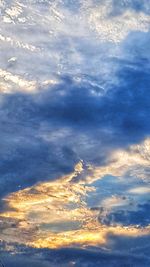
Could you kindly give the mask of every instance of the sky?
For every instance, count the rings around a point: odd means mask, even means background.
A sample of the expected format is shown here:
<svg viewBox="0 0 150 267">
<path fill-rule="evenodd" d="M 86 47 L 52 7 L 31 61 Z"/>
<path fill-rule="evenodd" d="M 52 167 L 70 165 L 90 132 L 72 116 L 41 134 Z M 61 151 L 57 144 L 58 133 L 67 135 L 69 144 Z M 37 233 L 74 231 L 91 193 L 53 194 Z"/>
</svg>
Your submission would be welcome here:
<svg viewBox="0 0 150 267">
<path fill-rule="evenodd" d="M 41 267 L 146 267 L 150 266 L 150 163 L 150 48 L 150 0 L 46 0 L 0 0 L 0 262 L 6 267 L 26 266 Z"/>
</svg>

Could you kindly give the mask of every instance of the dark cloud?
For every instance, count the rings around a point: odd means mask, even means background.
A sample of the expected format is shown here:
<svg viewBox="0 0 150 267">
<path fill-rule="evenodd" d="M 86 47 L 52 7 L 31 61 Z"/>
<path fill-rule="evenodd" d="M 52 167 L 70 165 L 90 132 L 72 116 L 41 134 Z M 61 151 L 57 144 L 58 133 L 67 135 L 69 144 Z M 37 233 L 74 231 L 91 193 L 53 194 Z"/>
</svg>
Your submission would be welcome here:
<svg viewBox="0 0 150 267">
<path fill-rule="evenodd" d="M 3 189 L 3 193 L 15 190 L 20 186 L 22 187 L 30 185 L 40 180 L 53 179 L 65 173 L 70 172 L 75 164 L 80 158 L 93 164 L 106 164 L 109 153 L 116 148 L 123 148 L 134 143 L 139 142 L 149 135 L 150 131 L 150 107 L 149 103 L 150 95 L 150 80 L 148 67 L 144 68 L 140 67 L 136 68 L 132 64 L 122 63 L 122 67 L 118 75 L 119 81 L 118 85 L 109 87 L 106 93 L 99 87 L 91 83 L 91 77 L 89 84 L 88 79 L 78 82 L 73 79 L 69 76 L 63 76 L 59 84 L 41 91 L 35 95 L 20 93 L 1 95 L 0 118 L 1 131 L 0 136 L 1 150 L 0 154 L 1 182 Z M 140 64 L 143 65 L 143 59 L 141 58 Z"/>
<path fill-rule="evenodd" d="M 114 236 L 110 234 L 108 238 L 113 249 L 106 250 L 102 249 L 96 247 L 83 249 L 79 248 L 65 248 L 52 250 L 44 249 L 22 248 L 22 253 L 20 248 L 19 254 L 15 254 L 11 255 L 6 252 L 1 252 L 1 258 L 4 263 L 7 267 L 11 266 L 17 266 L 18 264 L 22 267 L 26 267 L 32 264 L 32 266 L 40 266 L 45 267 L 49 266 L 53 267 L 57 266 L 62 267 L 68 267 L 72 266 L 81 267 L 96 267 L 94 266 L 103 267 L 103 266 L 110 267 L 115 267 L 117 266 L 122 267 L 126 266 L 127 267 L 148 267 L 150 262 L 150 258 L 142 253 L 144 252 L 139 253 L 138 248 L 139 250 L 139 242 L 147 244 L 147 236 L 143 238 L 142 237 L 138 238 L 130 238 Z M 130 251 L 124 252 L 123 241 L 124 239 L 125 245 L 130 243 Z M 133 248 L 135 245 L 138 253 Z"/>
<path fill-rule="evenodd" d="M 102 221 L 104 224 L 109 225 L 115 225 L 120 224 L 124 226 L 138 225 L 140 227 L 145 227 L 149 225 L 150 223 L 150 216 L 148 211 L 149 211 L 150 206 L 150 202 L 148 202 L 146 203 L 137 205 L 135 211 L 133 210 L 130 211 L 130 210 L 118 208 L 117 210 L 109 212 L 102 218 L 101 213 L 99 217 L 100 222 Z"/>
<path fill-rule="evenodd" d="M 109 248 L 111 247 L 111 250 L 114 251 L 119 251 L 123 254 L 124 253 L 131 253 L 129 254 L 138 258 L 138 256 L 141 257 L 145 257 L 149 260 L 148 261 L 150 260 L 149 254 L 150 242 L 149 235 L 143 235 L 131 236 L 129 235 L 125 236 L 119 235 L 115 235 L 111 233 L 109 233 L 107 237 L 107 243 L 106 247 Z M 136 266 L 136 263 L 134 263 L 133 266 Z M 144 267 L 144 262 L 143 265 Z"/>
</svg>

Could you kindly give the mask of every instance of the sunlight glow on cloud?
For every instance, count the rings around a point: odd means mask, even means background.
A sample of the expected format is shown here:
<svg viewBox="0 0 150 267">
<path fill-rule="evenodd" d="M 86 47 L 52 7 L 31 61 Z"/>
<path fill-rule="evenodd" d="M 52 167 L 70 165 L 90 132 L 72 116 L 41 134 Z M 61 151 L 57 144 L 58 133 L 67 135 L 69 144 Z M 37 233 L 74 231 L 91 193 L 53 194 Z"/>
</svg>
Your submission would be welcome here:
<svg viewBox="0 0 150 267">
<path fill-rule="evenodd" d="M 54 248 L 73 245 L 79 245 L 83 246 L 92 245 L 98 245 L 107 243 L 107 235 L 111 232 L 117 235 L 128 235 L 132 236 L 145 235 L 149 234 L 149 227 L 140 228 L 135 225 L 126 227 L 120 225 L 108 226 L 98 221 L 99 210 L 89 208 L 86 202 L 86 198 L 90 193 L 95 191 L 96 187 L 90 185 L 95 181 L 103 178 L 107 174 L 122 176 L 132 167 L 133 169 L 140 164 L 141 165 L 147 166 L 147 159 L 143 156 L 139 155 L 136 150 L 137 146 L 131 146 L 130 153 L 124 151 L 114 152 L 116 162 L 114 162 L 109 166 L 96 168 L 91 166 L 87 166 L 87 170 L 84 169 L 84 165 L 82 161 L 77 164 L 73 173 L 50 182 L 44 183 L 40 183 L 34 186 L 8 195 L 4 200 L 8 207 L 8 211 L 1 213 L 2 233 L 1 238 L 10 242 L 14 241 L 27 244 L 34 247 L 47 248 L 45 247 Z M 112 197 L 101 202 L 102 207 L 109 207 L 109 211 L 115 207 L 120 207 L 125 204 L 129 205 L 126 199 L 126 203 L 118 197 Z M 129 191 L 134 194 L 135 193 L 135 187 Z M 148 144 L 148 140 L 146 140 L 141 146 Z M 22 231 L 23 240 L 19 234 Z M 106 216 L 103 212 L 102 217 Z M 14 228 L 11 225 L 16 224 Z M 7 227 L 7 236 L 5 230 Z M 29 240 L 28 235 L 30 235 Z"/>
<path fill-rule="evenodd" d="M 21 76 L 15 75 L 13 73 L 0 69 L 0 77 L 2 81 L 0 81 L 1 90 L 0 88 L 1 93 L 12 93 L 18 91 L 26 93 L 33 93 L 38 92 L 40 88 L 38 82 L 36 81 L 30 81 L 23 78 Z M 46 80 L 41 83 L 40 86 L 42 86 L 42 90 L 45 87 L 57 84 L 57 80 L 51 79 L 47 80 Z M 14 60 L 9 61 L 10 62 Z"/>
<path fill-rule="evenodd" d="M 150 139 L 148 138 L 140 144 L 136 145 L 131 145 L 128 150 L 115 150 L 111 155 L 109 159 L 110 163 L 103 167 L 98 167 L 93 170 L 92 166 L 90 167 L 89 165 L 89 169 L 91 169 L 91 173 L 90 176 L 87 176 L 86 179 L 89 183 L 94 182 L 92 181 L 97 180 L 97 176 L 102 177 L 108 174 L 115 176 L 125 177 L 126 176 L 137 177 L 149 182 L 149 173 L 147 173 L 143 170 L 149 167 L 150 147 Z"/>
</svg>

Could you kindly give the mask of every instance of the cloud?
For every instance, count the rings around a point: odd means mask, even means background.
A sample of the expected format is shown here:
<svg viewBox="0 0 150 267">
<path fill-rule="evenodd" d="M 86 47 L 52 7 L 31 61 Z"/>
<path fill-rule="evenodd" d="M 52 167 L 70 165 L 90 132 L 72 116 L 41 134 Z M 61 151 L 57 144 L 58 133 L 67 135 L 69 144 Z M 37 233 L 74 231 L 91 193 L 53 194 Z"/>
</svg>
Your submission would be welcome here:
<svg viewBox="0 0 150 267">
<path fill-rule="evenodd" d="M 147 9 L 148 5 L 145 4 L 145 10 L 144 7 L 144 3 L 139 5 L 137 1 L 119 1 L 119 2 L 111 0 L 106 0 L 108 1 L 103 1 L 94 3 L 94 1 L 89 1 L 83 3 L 83 9 L 88 16 L 87 17 L 88 24 L 91 30 L 94 31 L 103 42 L 107 41 L 115 43 L 119 43 L 126 38 L 129 32 L 134 31 L 143 31 L 148 32 L 150 23 L 149 16 L 145 11 Z M 137 14 L 137 10 L 139 11 Z"/>
<path fill-rule="evenodd" d="M 119 84 L 115 86 L 111 85 L 106 92 L 94 82 L 94 77 L 79 81 L 69 76 L 62 76 L 60 81 L 41 90 L 35 94 L 19 92 L 17 93 L 1 94 L 1 108 L 0 106 L 2 131 L 1 132 L 1 172 L 2 176 L 1 181 L 5 190 L 2 192 L 8 192 L 12 190 L 16 190 L 19 186 L 31 185 L 40 180 L 53 179 L 63 174 L 71 171 L 76 163 L 81 159 L 85 161 L 89 164 L 100 165 L 104 165 L 108 163 L 112 151 L 116 149 L 127 148 L 129 145 L 140 142 L 148 136 L 150 131 L 149 124 L 149 115 L 150 111 L 149 100 L 149 87 L 150 81 L 148 73 L 148 66 L 144 69 L 137 69 L 129 65 L 124 64 L 118 74 Z"/>
<path fill-rule="evenodd" d="M 74 172 L 68 175 L 63 176 L 56 180 L 38 184 L 34 186 L 20 190 L 11 194 L 4 199 L 8 208 L 0 213 L 1 221 L 1 239 L 10 242 L 15 242 L 19 244 L 23 244 L 37 248 L 57 248 L 75 246 L 105 246 L 107 243 L 107 236 L 109 232 L 117 235 L 132 236 L 141 236 L 149 234 L 149 219 L 146 215 L 149 206 L 146 203 L 138 205 L 138 201 L 136 201 L 136 211 L 133 209 L 129 209 L 131 200 L 129 195 L 122 197 L 122 203 L 121 203 L 121 197 L 109 199 L 108 200 L 105 193 L 105 200 L 98 202 L 97 198 L 93 195 L 98 204 L 97 209 L 95 207 L 91 208 L 91 203 L 87 199 L 91 193 L 95 193 L 96 189 L 102 189 L 95 184 L 91 185 L 87 178 L 86 180 L 86 175 L 89 175 L 82 162 L 81 162 L 76 165 Z M 120 194 L 126 194 L 127 190 L 123 187 L 124 191 L 120 190 Z M 143 219 L 139 223 L 138 215 L 143 215 Z M 97 182 L 100 178 L 97 174 Z M 113 207 L 119 208 L 114 211 Z M 105 191 L 107 187 L 103 186 Z M 143 227 L 137 227 L 137 224 Z M 111 192 L 113 192 L 113 188 L 111 188 Z M 135 208 L 132 204 L 131 208 Z M 129 185 L 132 189 L 132 184 Z M 83 176 L 84 180 L 81 179 Z"/>
<path fill-rule="evenodd" d="M 0 76 L 1 80 L 0 103 L 0 197 L 0 224 L 1 232 L 0 237 L 6 245 L 3 250 L 15 253 L 4 257 L 8 266 L 37 266 L 42 264 L 47 267 L 50 261 L 52 266 L 128 266 L 149 266 L 148 244 L 149 218 L 147 214 L 149 207 L 149 196 L 148 192 L 149 175 L 150 143 L 149 139 L 150 131 L 149 121 L 150 107 L 149 103 L 150 93 L 149 62 L 150 58 L 149 47 L 149 28 L 150 22 L 149 1 L 117 1 L 113 0 L 103 1 L 73 1 L 34 1 L 21 3 L 14 0 L 0 2 L 2 19 L 1 24 L 2 32 L 0 36 L 1 50 Z M 22 248 L 24 255 L 16 255 L 23 243 L 30 247 Z M 26 256 L 33 253 L 31 260 Z M 40 246 L 48 249 L 39 250 Z M 69 250 L 65 246 L 74 248 Z M 38 248 L 33 250 L 30 246 Z"/>
<path fill-rule="evenodd" d="M 53 79 L 58 75 L 65 75 L 67 72 L 73 76 L 84 75 L 101 75 L 101 80 L 102 87 L 106 87 L 106 85 L 116 81 L 116 69 L 119 66 L 111 59 L 115 57 L 119 58 L 123 56 L 120 50 L 120 46 L 125 40 L 128 34 L 135 32 L 148 32 L 150 23 L 149 16 L 145 11 L 148 5 L 145 1 L 140 4 L 136 1 L 136 5 L 139 6 L 139 14 L 131 6 L 135 6 L 135 1 L 119 1 L 116 5 L 116 1 L 78 1 L 73 4 L 67 1 L 50 1 L 39 2 L 21 3 L 14 0 L 9 3 L 4 1 L 1 7 L 2 21 L 1 25 L 2 31 L 0 36 L 1 46 L 1 67 L 2 71 L 7 73 L 7 77 L 14 79 L 19 79 L 19 83 L 25 83 L 24 90 L 30 90 L 33 86 L 35 91 L 38 84 L 42 85 L 45 80 Z M 9 80 L 1 84 L 4 91 L 14 91 L 14 84 Z M 118 16 L 112 16 L 111 13 L 114 12 L 114 6 L 117 13 L 118 9 Z M 10 58 L 16 58 L 16 61 L 10 63 Z M 124 13 L 119 11 L 123 9 Z"/>
<path fill-rule="evenodd" d="M 147 267 L 149 266 L 149 258 L 141 253 L 139 254 L 127 252 L 122 251 L 121 245 L 123 241 L 121 238 L 114 236 L 110 235 L 110 239 L 116 247 L 120 245 L 121 251 L 119 251 L 119 247 L 116 251 L 111 251 L 103 249 L 93 248 L 82 249 L 76 248 L 66 248 L 55 250 L 37 250 L 29 248 L 21 248 L 23 249 L 19 256 L 14 254 L 13 255 L 5 253 L 6 254 L 2 253 L 3 260 L 5 264 L 9 267 L 10 266 L 15 266 L 19 263 L 21 267 L 26 267 L 32 264 L 32 266 L 38 266 L 47 267 L 50 263 L 52 267 L 58 266 L 63 267 L 78 266 L 93 267 L 96 265 L 101 267 L 105 265 L 106 267 L 110 267 L 118 265 L 123 266 L 134 266 L 143 267 L 143 265 Z M 137 240 L 137 238 L 131 240 L 127 238 L 124 242 L 129 242 L 134 245 L 134 242 L 140 242 L 141 239 Z M 147 242 L 148 236 L 142 241 Z"/>
<path fill-rule="evenodd" d="M 123 209 L 121 209 L 121 207 L 117 210 L 115 211 L 105 212 L 105 216 L 103 218 L 100 213 L 99 219 L 105 224 L 108 225 L 115 225 L 120 224 L 124 226 L 134 225 L 138 225 L 139 226 L 144 227 L 150 224 L 150 217 L 148 214 L 150 203 L 148 202 L 144 204 L 140 204 L 136 206 L 136 210 L 126 210 L 129 208 Z"/>
<path fill-rule="evenodd" d="M 137 0 L 127 0 L 129 1 L 122 0 L 118 2 L 117 0 L 112 0 L 113 8 L 113 12 L 112 10 L 113 15 L 116 15 L 124 13 L 127 10 L 133 10 L 138 13 L 141 12 L 142 12 L 149 15 L 150 13 L 150 9 L 149 4 L 150 4 L 149 0 L 148 1 L 146 0 L 141 0 L 143 1 Z"/>
</svg>

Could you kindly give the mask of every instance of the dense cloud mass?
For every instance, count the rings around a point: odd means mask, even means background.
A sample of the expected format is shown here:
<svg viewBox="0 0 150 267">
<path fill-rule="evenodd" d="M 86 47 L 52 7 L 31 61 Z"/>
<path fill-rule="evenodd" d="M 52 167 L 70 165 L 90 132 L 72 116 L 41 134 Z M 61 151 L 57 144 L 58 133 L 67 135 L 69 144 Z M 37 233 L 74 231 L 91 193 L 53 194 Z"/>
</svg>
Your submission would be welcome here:
<svg viewBox="0 0 150 267">
<path fill-rule="evenodd" d="M 12 178 L 14 188 L 19 185 L 24 186 L 24 182 L 30 185 L 41 179 L 54 178 L 60 174 L 70 172 L 76 162 L 81 159 L 93 164 L 106 164 L 110 152 L 117 148 L 126 148 L 128 145 L 140 142 L 148 136 L 150 131 L 149 124 L 150 115 L 149 94 L 149 89 L 150 81 L 148 73 L 148 69 L 143 69 L 136 70 L 130 66 L 124 67 L 118 75 L 120 80 L 119 85 L 112 87 L 105 93 L 99 88 L 86 82 L 75 82 L 69 77 L 63 77 L 59 84 L 49 88 L 34 95 L 19 93 L 5 95 L 1 95 L 1 123 L 2 127 L 1 138 L 1 173 L 6 184 L 7 190 L 11 184 Z M 19 180 L 21 175 L 22 181 Z M 16 180 L 14 181 L 14 175 Z"/>
<path fill-rule="evenodd" d="M 149 214 L 150 200 L 149 196 L 150 154 L 150 52 L 149 48 L 150 36 L 150 0 L 101 0 L 70 1 L 66 0 L 47 1 L 37 0 L 10 1 L 5 0 L 0 2 L 1 21 L 0 46 L 0 172 L 0 245 L 2 260 L 6 266 L 39 266 L 48 267 L 50 262 L 52 267 L 74 266 L 93 267 L 97 266 L 116 267 L 148 267 L 150 263 L 149 251 L 150 245 L 149 234 L 150 218 Z"/>
<path fill-rule="evenodd" d="M 81 267 L 80 266 L 92 267 L 96 266 L 103 267 L 101 266 L 115 267 L 117 263 L 121 266 L 136 266 L 140 267 L 144 265 L 144 266 L 148 267 L 150 262 L 148 257 L 142 253 L 136 256 L 129 252 L 125 253 L 121 251 L 117 253 L 108 252 L 102 249 L 92 248 L 94 249 L 88 248 L 89 249 L 68 248 L 70 249 L 65 248 L 51 251 L 43 250 L 38 251 L 33 250 L 31 255 L 31 252 L 27 252 L 25 248 L 26 253 L 20 255 L 14 256 L 10 256 L 6 258 L 6 254 L 3 254 L 3 260 L 8 266 L 15 266 L 19 263 L 21 267 L 25 267 L 32 263 L 32 266 L 37 266 L 48 267 L 50 262 L 52 267 L 59 266 L 63 267 L 66 266 L 68 267 L 73 266 Z M 116 243 L 121 246 L 122 241 L 118 240 Z M 133 243 L 136 241 L 134 239 Z M 126 241 L 129 242 L 129 240 Z M 138 253 L 138 247 L 137 250 Z"/>
</svg>

